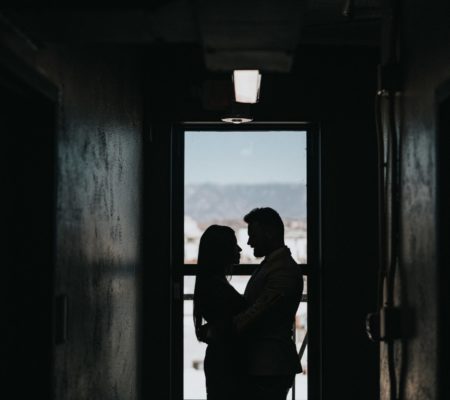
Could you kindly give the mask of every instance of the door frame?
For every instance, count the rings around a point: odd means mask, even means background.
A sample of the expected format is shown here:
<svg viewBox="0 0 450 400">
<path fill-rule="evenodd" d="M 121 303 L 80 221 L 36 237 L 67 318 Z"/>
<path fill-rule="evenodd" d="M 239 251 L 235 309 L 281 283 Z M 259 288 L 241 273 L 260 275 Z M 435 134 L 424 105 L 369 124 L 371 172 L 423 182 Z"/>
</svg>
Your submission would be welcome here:
<svg viewBox="0 0 450 400">
<path fill-rule="evenodd" d="M 308 332 L 308 398 L 321 400 L 322 396 L 321 390 L 322 374 L 322 313 L 321 306 L 322 291 L 321 282 L 322 271 L 321 220 L 322 210 L 320 189 L 321 185 L 320 128 L 319 124 L 308 122 L 254 122 L 246 124 L 234 125 L 221 123 L 201 122 L 186 122 L 173 125 L 170 133 L 171 149 L 171 188 L 170 251 L 171 255 L 170 264 L 171 291 L 170 296 L 171 323 L 170 334 L 171 339 L 170 350 L 171 363 L 170 374 L 170 400 L 183 400 L 183 309 L 184 297 L 183 278 L 187 275 L 195 275 L 195 266 L 184 266 L 184 243 L 183 239 L 184 225 L 184 132 L 188 130 L 236 131 L 303 130 L 307 132 L 307 255 L 308 264 L 303 266 L 304 273 L 308 278 L 308 314 L 307 318 Z M 256 266 L 242 265 L 235 269 L 235 275 L 250 275 Z"/>
</svg>

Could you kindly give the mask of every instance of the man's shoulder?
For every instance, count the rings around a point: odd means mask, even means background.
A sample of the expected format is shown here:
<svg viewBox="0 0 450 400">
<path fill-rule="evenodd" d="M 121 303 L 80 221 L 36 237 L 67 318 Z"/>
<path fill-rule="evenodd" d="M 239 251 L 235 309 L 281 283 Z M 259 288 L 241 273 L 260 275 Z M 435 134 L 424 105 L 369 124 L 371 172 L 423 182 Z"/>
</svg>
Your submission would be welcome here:
<svg viewBox="0 0 450 400">
<path fill-rule="evenodd" d="M 294 259 L 293 258 L 290 249 L 286 246 L 284 247 L 279 249 L 274 252 L 268 257 L 266 262 L 269 264 L 292 265 L 298 265 Z"/>
<path fill-rule="evenodd" d="M 291 273 L 294 275 L 297 274 L 302 274 L 302 269 L 300 265 L 294 260 L 288 248 L 287 247 L 287 251 L 278 253 L 277 257 L 273 257 L 272 259 L 267 261 L 267 268 L 275 272 L 276 271 L 283 271 Z"/>
</svg>

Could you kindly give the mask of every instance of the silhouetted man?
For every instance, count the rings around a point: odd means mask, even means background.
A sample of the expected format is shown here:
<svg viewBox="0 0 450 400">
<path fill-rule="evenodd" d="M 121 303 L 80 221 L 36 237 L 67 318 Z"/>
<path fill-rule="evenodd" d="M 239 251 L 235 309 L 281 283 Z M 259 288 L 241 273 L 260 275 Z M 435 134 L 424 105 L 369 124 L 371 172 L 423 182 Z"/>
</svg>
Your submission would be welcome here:
<svg viewBox="0 0 450 400">
<path fill-rule="evenodd" d="M 284 225 L 278 213 L 270 208 L 258 208 L 253 210 L 244 217 L 244 221 L 248 224 L 248 243 L 253 249 L 255 257 L 266 257 L 252 275 L 245 290 L 244 296 L 248 304 L 248 308 L 233 318 L 233 330 L 235 335 L 245 338 L 247 353 L 245 370 L 248 374 L 248 391 L 247 398 L 261 400 L 285 400 L 288 392 L 294 380 L 295 374 L 301 372 L 300 362 L 292 336 L 292 329 L 295 316 L 301 299 L 303 288 L 303 278 L 300 270 L 284 242 Z"/>
</svg>

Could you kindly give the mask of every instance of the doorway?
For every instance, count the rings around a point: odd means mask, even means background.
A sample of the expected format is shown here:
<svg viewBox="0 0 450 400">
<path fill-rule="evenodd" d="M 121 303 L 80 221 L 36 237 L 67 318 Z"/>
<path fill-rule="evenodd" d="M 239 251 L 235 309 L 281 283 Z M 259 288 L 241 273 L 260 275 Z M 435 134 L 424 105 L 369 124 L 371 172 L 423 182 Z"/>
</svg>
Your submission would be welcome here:
<svg viewBox="0 0 450 400">
<path fill-rule="evenodd" d="M 253 208 L 269 206 L 277 210 L 284 221 L 286 243 L 304 273 L 304 287 L 303 298 L 297 313 L 293 338 L 299 351 L 303 343 L 306 348 L 301 360 L 304 373 L 298 374 L 288 399 L 305 400 L 312 391 L 310 375 L 316 373 L 308 365 L 308 355 L 311 344 L 305 340 L 306 332 L 318 328 L 318 313 L 313 313 L 314 317 L 307 310 L 315 308 L 314 294 L 310 295 L 318 279 L 313 265 L 317 265 L 318 203 L 310 201 L 317 196 L 318 159 L 317 154 L 318 135 L 313 126 L 308 124 L 259 124 L 241 125 L 231 129 L 229 125 L 199 124 L 179 126 L 174 132 L 173 183 L 174 214 L 172 220 L 173 261 L 172 272 L 174 291 L 172 310 L 172 320 L 173 354 L 178 355 L 172 361 L 172 386 L 181 389 L 173 393 L 173 399 L 206 399 L 203 365 L 203 359 L 206 345 L 197 341 L 194 331 L 192 317 L 193 292 L 195 283 L 197 251 L 201 234 L 211 224 L 227 225 L 233 228 L 242 251 L 240 265 L 234 267 L 230 282 L 241 294 L 260 259 L 254 258 L 247 244 L 246 225 L 242 217 Z"/>
</svg>

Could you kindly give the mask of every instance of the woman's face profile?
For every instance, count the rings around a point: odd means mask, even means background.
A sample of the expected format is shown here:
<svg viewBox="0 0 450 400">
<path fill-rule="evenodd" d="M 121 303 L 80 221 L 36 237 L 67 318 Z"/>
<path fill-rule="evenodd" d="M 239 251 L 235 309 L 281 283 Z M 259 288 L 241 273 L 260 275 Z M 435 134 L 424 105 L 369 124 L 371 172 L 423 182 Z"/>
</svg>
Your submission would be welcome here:
<svg viewBox="0 0 450 400">
<path fill-rule="evenodd" d="M 212 225 L 205 231 L 200 240 L 199 255 L 198 260 L 203 264 L 231 265 L 235 264 L 239 264 L 240 260 L 241 247 L 238 245 L 235 233 L 231 228 L 223 226 Z"/>
</svg>

